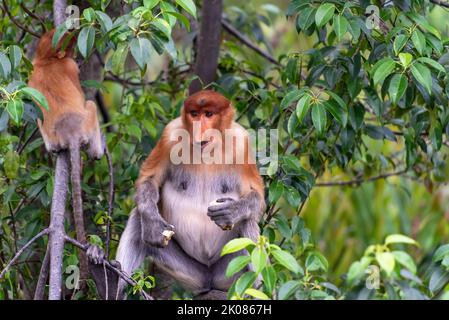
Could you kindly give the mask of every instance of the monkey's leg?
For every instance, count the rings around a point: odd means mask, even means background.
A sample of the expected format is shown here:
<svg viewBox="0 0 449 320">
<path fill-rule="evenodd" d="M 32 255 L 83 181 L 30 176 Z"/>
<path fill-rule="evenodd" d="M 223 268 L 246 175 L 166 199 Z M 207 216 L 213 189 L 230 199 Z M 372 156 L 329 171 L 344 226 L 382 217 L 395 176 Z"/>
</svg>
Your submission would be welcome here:
<svg viewBox="0 0 449 320">
<path fill-rule="evenodd" d="M 104 153 L 104 141 L 102 138 L 98 120 L 96 106 L 94 102 L 90 100 L 85 102 L 85 106 L 87 113 L 86 125 L 88 129 L 89 135 L 88 140 L 89 146 L 87 152 L 90 157 L 94 159 L 101 159 Z"/>
<path fill-rule="evenodd" d="M 191 290 L 202 290 L 209 287 L 210 279 L 210 272 L 206 267 L 190 257 L 184 252 L 174 240 L 171 240 L 166 248 L 158 248 L 149 246 L 144 244 L 141 237 L 141 222 L 140 213 L 135 209 L 131 214 L 124 232 L 121 237 L 117 253 L 116 259 L 121 265 L 123 271 L 130 275 L 142 262 L 146 255 L 150 255 L 158 267 L 180 282 L 187 288 Z M 123 288 L 124 284 L 123 282 L 120 287 Z"/>
</svg>

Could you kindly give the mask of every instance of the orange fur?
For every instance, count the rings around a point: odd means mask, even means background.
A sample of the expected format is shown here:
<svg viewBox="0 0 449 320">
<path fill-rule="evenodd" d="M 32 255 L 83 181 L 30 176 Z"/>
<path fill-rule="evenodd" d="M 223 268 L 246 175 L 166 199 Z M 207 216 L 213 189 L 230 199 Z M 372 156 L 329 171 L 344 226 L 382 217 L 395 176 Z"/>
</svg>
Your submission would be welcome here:
<svg viewBox="0 0 449 320">
<path fill-rule="evenodd" d="M 235 123 L 233 119 L 235 111 L 229 100 L 220 94 L 209 90 L 203 90 L 187 98 L 181 111 L 181 121 L 176 125 L 174 120 L 165 128 L 160 139 L 155 147 L 142 165 L 137 185 L 143 183 L 147 178 L 151 177 L 157 186 L 161 185 L 165 171 L 170 161 L 170 148 L 175 143 L 169 140 L 170 134 L 174 129 L 184 128 L 192 135 L 193 121 L 201 121 L 201 137 L 194 138 L 191 143 L 200 142 L 204 139 L 203 134 L 208 129 L 217 129 L 223 134 L 225 130 L 235 128 L 235 140 L 243 139 L 243 150 L 239 150 L 237 144 L 233 144 L 233 164 L 192 164 L 186 165 L 189 170 L 198 170 L 202 172 L 231 171 L 238 172 L 241 177 L 241 197 L 254 190 L 264 199 L 264 184 L 253 158 L 249 142 L 248 132 Z M 236 155 L 242 152 L 244 153 L 244 164 L 236 164 Z M 204 116 L 206 111 L 212 112 L 214 116 L 208 117 Z M 197 112 L 197 116 L 192 116 L 191 111 Z M 223 151 L 223 161 L 225 153 Z"/>
</svg>

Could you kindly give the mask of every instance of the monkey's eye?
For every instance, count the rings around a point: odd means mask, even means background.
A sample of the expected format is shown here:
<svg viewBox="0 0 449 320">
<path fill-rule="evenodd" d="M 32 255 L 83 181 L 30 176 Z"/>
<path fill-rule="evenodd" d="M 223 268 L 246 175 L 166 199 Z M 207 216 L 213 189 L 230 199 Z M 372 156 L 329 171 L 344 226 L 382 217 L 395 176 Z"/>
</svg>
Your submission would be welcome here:
<svg viewBox="0 0 449 320">
<path fill-rule="evenodd" d="M 209 111 L 206 111 L 205 113 L 206 117 L 210 118 L 211 117 L 213 116 L 213 113 Z"/>
<path fill-rule="evenodd" d="M 198 112 L 196 111 L 191 111 L 190 113 L 192 117 L 194 117 L 198 116 Z"/>
</svg>

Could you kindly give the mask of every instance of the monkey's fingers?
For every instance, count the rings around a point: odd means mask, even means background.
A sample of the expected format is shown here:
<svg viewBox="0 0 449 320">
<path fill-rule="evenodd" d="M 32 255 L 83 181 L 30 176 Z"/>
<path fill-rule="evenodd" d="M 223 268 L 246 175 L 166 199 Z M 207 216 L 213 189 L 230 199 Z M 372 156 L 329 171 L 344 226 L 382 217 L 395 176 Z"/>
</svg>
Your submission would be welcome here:
<svg viewBox="0 0 449 320">
<path fill-rule="evenodd" d="M 229 225 L 219 226 L 223 229 L 221 230 L 228 231 L 229 231 L 233 229 L 234 228 L 234 224 Z"/>
<path fill-rule="evenodd" d="M 164 246 L 167 246 L 169 241 L 170 241 L 172 237 L 175 233 L 174 231 L 170 230 L 164 230 L 162 233 L 162 234 L 164 238 L 163 240 Z"/>
</svg>

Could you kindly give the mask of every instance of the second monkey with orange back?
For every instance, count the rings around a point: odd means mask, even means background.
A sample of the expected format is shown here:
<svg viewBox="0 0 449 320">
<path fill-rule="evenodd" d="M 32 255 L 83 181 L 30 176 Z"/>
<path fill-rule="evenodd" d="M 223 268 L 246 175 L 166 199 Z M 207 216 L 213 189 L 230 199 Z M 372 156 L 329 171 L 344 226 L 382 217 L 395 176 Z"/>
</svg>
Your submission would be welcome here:
<svg viewBox="0 0 449 320">
<path fill-rule="evenodd" d="M 44 141 L 47 151 L 56 153 L 67 149 L 70 155 L 72 195 L 75 226 L 78 241 L 86 243 L 86 235 L 84 223 L 81 188 L 80 148 L 88 145 L 87 152 L 92 159 L 100 159 L 103 155 L 105 146 L 101 134 L 97 117 L 96 104 L 92 101 L 86 101 L 80 84 L 78 67 L 73 57 L 73 48 L 76 38 L 71 38 L 64 49 L 62 43 L 68 38 L 64 37 L 54 49 L 52 46 L 54 29 L 44 34 L 39 41 L 35 57 L 33 61 L 33 71 L 29 80 L 29 86 L 39 90 L 48 101 L 49 111 L 40 106 L 43 114 L 43 121 L 38 120 L 38 126 Z M 81 280 L 87 276 L 87 259 L 84 253 L 80 253 Z"/>
</svg>

